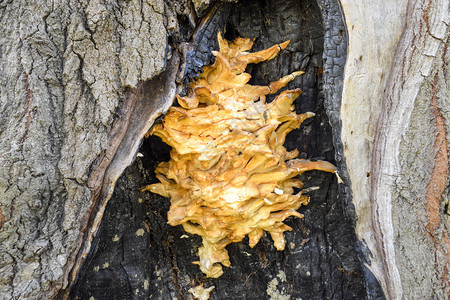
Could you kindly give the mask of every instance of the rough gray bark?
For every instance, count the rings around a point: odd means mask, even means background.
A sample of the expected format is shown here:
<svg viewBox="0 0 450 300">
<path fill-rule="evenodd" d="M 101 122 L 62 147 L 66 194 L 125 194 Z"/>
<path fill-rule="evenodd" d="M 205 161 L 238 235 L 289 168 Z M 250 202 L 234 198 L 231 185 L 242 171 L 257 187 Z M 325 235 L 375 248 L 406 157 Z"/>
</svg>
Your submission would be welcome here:
<svg viewBox="0 0 450 300">
<path fill-rule="evenodd" d="M 51 295 L 68 283 L 63 271 L 71 266 L 70 257 L 80 245 L 79 238 L 92 204 L 92 191 L 100 187 L 90 185 L 93 167 L 103 159 L 113 159 L 104 156 L 115 138 L 110 135 L 113 123 L 123 119 L 124 88 L 153 77 L 164 69 L 167 40 L 165 6 L 162 1 L 142 2 L 113 2 L 106 4 L 101 1 L 80 2 L 76 1 L 5 1 L 0 4 L 1 31 L 0 36 L 1 92 L 0 193 L 1 213 L 5 221 L 1 229 L 0 292 L 3 298 L 39 298 Z"/>
<path fill-rule="evenodd" d="M 133 134 L 142 134 L 156 116 L 164 110 L 163 104 L 139 126 L 134 126 L 131 117 L 136 109 L 134 100 L 152 99 L 153 91 L 147 91 L 138 99 L 133 98 L 148 80 L 166 78 L 170 56 L 169 45 L 178 45 L 195 30 L 199 16 L 206 13 L 211 1 L 66 1 L 0 1 L 0 198 L 0 294 L 2 298 L 33 299 L 51 297 L 74 281 L 78 269 L 88 253 L 116 179 L 134 157 L 139 139 L 130 139 Z M 348 177 L 344 176 L 358 217 L 356 231 L 366 255 L 367 265 L 378 278 L 388 298 L 442 298 L 448 295 L 448 199 L 448 142 L 450 138 L 450 118 L 448 110 L 448 0 L 432 1 L 396 1 L 363 3 L 352 0 L 341 0 L 350 43 L 343 83 L 344 87 L 341 110 L 330 109 L 336 102 L 329 103 L 328 111 L 336 135 L 335 146 L 341 158 L 340 166 L 348 165 Z M 408 22 L 403 33 L 402 16 L 406 15 L 406 3 L 408 7 Z M 125 159 L 114 167 L 106 168 L 121 158 Z M 160 94 L 170 95 L 169 87 Z M 119 152 L 128 146 L 125 155 Z"/>
</svg>

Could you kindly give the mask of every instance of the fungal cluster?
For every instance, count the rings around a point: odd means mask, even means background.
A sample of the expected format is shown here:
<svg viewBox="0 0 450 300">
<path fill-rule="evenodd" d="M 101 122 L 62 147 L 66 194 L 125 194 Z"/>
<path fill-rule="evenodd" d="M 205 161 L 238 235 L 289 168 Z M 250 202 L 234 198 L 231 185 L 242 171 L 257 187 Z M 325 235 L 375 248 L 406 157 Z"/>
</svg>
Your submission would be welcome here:
<svg viewBox="0 0 450 300">
<path fill-rule="evenodd" d="M 293 101 L 302 93 L 300 89 L 282 91 L 271 103 L 266 103 L 266 95 L 275 93 L 304 72 L 295 72 L 265 86 L 248 85 L 251 75 L 244 72 L 248 64 L 254 64 L 274 58 L 279 52 L 287 47 L 289 41 L 255 53 L 248 53 L 254 43 L 248 38 L 238 38 L 231 42 L 224 39 L 218 34 L 219 51 L 214 51 L 215 63 L 204 68 L 202 73 L 191 83 L 187 97 L 176 96 L 180 107 L 172 107 L 165 116 L 163 122 L 154 126 L 149 133 L 158 136 L 172 147 L 170 162 L 161 162 L 155 170 L 160 183 L 148 185 L 142 189 L 170 198 L 171 202 L 168 218 L 170 226 L 182 225 L 185 231 L 202 237 L 203 243 L 198 251 L 199 261 L 195 262 L 207 276 L 217 278 L 223 274 L 222 265 L 231 266 L 226 246 L 231 243 L 241 241 L 248 235 L 250 247 L 255 247 L 265 231 L 270 234 L 277 249 L 282 251 L 285 246 L 284 232 L 293 229 L 282 222 L 289 216 L 304 217 L 297 211 L 301 205 L 307 205 L 310 198 L 301 192 L 295 193 L 294 188 L 302 188 L 302 182 L 294 177 L 308 170 L 337 171 L 333 164 L 323 161 L 310 161 L 296 158 L 299 150 L 287 151 L 283 145 L 287 134 L 300 126 L 305 119 L 312 117 L 314 113 L 295 114 Z"/>
</svg>

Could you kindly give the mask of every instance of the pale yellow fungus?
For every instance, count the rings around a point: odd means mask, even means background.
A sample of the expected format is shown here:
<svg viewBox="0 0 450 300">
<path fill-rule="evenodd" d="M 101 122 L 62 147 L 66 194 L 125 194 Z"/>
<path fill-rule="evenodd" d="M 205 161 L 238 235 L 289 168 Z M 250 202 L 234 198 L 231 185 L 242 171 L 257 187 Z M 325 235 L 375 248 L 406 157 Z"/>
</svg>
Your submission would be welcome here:
<svg viewBox="0 0 450 300">
<path fill-rule="evenodd" d="M 312 117 L 313 113 L 296 114 L 292 102 L 302 93 L 300 89 L 282 91 L 270 104 L 265 102 L 266 95 L 275 93 L 304 72 L 295 72 L 265 86 L 248 85 L 251 75 L 244 72 L 248 63 L 260 63 L 273 58 L 288 45 L 289 41 L 255 53 L 248 53 L 254 43 L 250 39 L 238 38 L 231 43 L 218 35 L 220 52 L 212 51 L 216 58 L 214 65 L 206 67 L 196 80 L 191 83 L 187 97 L 176 96 L 180 107 L 172 107 L 165 116 L 163 122 L 154 126 L 149 133 L 161 137 L 164 142 L 172 146 L 170 162 L 161 162 L 155 170 L 160 183 L 148 185 L 142 189 L 171 198 L 171 206 L 167 216 L 170 226 L 183 225 L 185 232 L 202 236 L 203 244 L 198 251 L 200 260 L 195 262 L 208 277 L 219 277 L 223 272 L 221 265 L 230 266 L 228 253 L 225 248 L 228 244 L 241 241 L 248 234 L 250 247 L 255 247 L 265 230 L 270 234 L 278 251 L 285 248 L 284 232 L 293 229 L 282 222 L 289 216 L 304 217 L 297 211 L 301 205 L 308 205 L 309 197 L 300 192 L 294 195 L 294 188 L 302 188 L 302 182 L 294 177 L 306 171 L 317 170 L 337 172 L 333 164 L 323 161 L 310 161 L 296 158 L 299 150 L 287 151 L 283 145 L 287 134 L 300 126 L 305 119 Z"/>
</svg>

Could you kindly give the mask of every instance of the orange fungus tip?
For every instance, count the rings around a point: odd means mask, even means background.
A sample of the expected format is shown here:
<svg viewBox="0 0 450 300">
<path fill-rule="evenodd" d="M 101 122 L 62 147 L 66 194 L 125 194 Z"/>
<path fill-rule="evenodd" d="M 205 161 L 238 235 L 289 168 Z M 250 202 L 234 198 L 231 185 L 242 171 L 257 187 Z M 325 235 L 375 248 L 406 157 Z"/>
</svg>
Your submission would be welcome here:
<svg viewBox="0 0 450 300">
<path fill-rule="evenodd" d="M 207 276 L 217 278 L 223 274 L 222 266 L 231 266 L 226 248 L 228 244 L 241 241 L 248 235 L 251 248 L 257 244 L 265 231 L 270 234 L 277 249 L 282 251 L 285 247 L 284 232 L 293 229 L 282 222 L 290 216 L 303 218 L 297 211 L 301 205 L 307 205 L 310 198 L 300 193 L 294 194 L 294 188 L 302 188 L 302 182 L 294 177 L 306 171 L 315 169 L 330 172 L 336 172 L 336 168 L 328 162 L 297 159 L 298 151 L 287 151 L 283 145 L 287 134 L 300 126 L 305 119 L 312 117 L 314 113 L 296 114 L 292 102 L 302 93 L 299 89 L 283 91 L 270 103 L 266 104 L 264 100 L 266 95 L 275 93 L 304 72 L 297 71 L 265 86 L 255 86 L 247 84 L 251 76 L 245 72 L 247 64 L 265 61 L 273 58 L 288 45 L 288 41 L 255 53 L 248 53 L 254 43 L 250 39 L 238 38 L 231 42 L 224 39 L 218 34 L 220 52 L 213 52 L 217 59 L 213 65 L 205 67 L 197 79 L 191 82 L 188 95 L 184 97 L 176 96 L 180 107 L 172 107 L 165 116 L 163 122 L 154 126 L 150 133 L 158 136 L 173 148 L 170 161 L 159 164 L 156 171 L 160 183 L 149 185 L 141 189 L 171 198 L 171 204 L 168 217 L 170 226 L 182 225 L 185 231 L 202 237 L 203 245 L 198 249 L 199 260 L 195 262 Z"/>
</svg>

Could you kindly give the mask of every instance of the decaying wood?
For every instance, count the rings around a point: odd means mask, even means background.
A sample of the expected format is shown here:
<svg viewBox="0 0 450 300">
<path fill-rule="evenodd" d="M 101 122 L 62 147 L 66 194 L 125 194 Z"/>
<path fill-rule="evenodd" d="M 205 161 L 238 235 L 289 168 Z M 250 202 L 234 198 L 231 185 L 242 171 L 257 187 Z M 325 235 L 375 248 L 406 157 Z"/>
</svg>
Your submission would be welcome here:
<svg viewBox="0 0 450 300">
<path fill-rule="evenodd" d="M 90 249 L 108 199 L 123 168 L 133 161 L 140 139 L 156 115 L 142 119 L 132 112 L 151 110 L 148 94 L 166 104 L 170 102 L 174 89 L 173 76 L 177 63 L 170 60 L 169 47 L 174 49 L 192 35 L 198 19 L 208 11 L 211 1 L 88 1 L 7 1 L 0 2 L 0 260 L 0 293 L 2 298 L 49 298 L 72 282 Z M 355 220 L 358 253 L 381 283 L 388 298 L 445 298 L 448 293 L 448 150 L 450 131 L 448 69 L 448 0 L 403 0 L 390 2 L 342 0 L 342 11 L 347 27 L 345 32 L 335 11 L 337 1 L 320 0 L 325 32 L 325 63 L 315 71 L 317 76 L 324 73 L 326 109 L 333 127 L 336 164 L 343 171 L 345 200 L 335 202 L 349 220 Z M 324 277 L 348 283 L 362 276 L 351 260 L 343 260 L 339 267 L 305 273 L 282 273 L 272 252 L 255 251 L 264 268 L 280 269 L 278 275 L 267 272 L 247 274 L 241 281 L 250 286 L 261 280 L 288 289 L 295 278 L 295 284 L 300 287 L 312 277 L 326 297 L 335 297 L 334 290 L 325 290 Z M 185 69 L 194 77 L 209 59 L 201 48 L 208 44 L 214 30 L 207 29 L 195 37 L 195 47 L 186 47 L 185 54 L 192 59 Z M 182 289 L 193 284 L 177 276 L 177 262 L 174 256 L 165 266 L 173 275 L 160 290 L 171 296 L 183 295 Z M 318 246 L 319 251 L 327 250 L 322 241 L 306 237 L 309 229 L 302 223 L 294 234 L 304 237 L 300 247 Z M 305 27 L 294 36 L 323 35 L 312 27 Z M 226 293 L 227 281 L 221 281 L 210 294 Z M 323 228 L 340 222 L 328 213 Z M 136 162 L 127 174 L 144 173 Z M 363 284 L 377 286 L 368 271 Z M 279 5 L 265 15 L 265 29 L 270 28 L 270 15 Z M 314 6 L 316 1 L 297 1 L 307 9 Z M 302 62 L 317 60 L 316 53 L 309 53 Z M 122 178 L 123 187 L 139 188 Z M 377 289 L 366 288 L 367 297 L 377 298 L 371 292 Z M 295 257 L 289 246 L 284 259 Z M 227 26 L 224 18 L 214 28 Z M 349 52 L 342 41 L 348 35 Z M 248 10 L 247 14 L 258 15 L 259 10 Z M 160 113 L 168 108 L 164 105 L 155 109 Z M 275 287 L 270 293 L 280 296 Z M 339 258 L 339 250 L 331 249 Z M 143 225 L 146 233 L 152 229 Z M 305 257 L 295 256 L 297 262 Z M 353 201 L 343 206 L 342 201 Z M 120 275 L 127 280 L 124 270 Z"/>
<path fill-rule="evenodd" d="M 300 225 L 291 219 L 287 223 L 295 229 L 286 235 L 287 246 L 283 252 L 273 251 L 270 240 L 266 236 L 252 249 L 245 243 L 229 244 L 230 259 L 235 261 L 219 279 L 207 279 L 190 262 L 197 259 L 191 245 L 200 246 L 194 237 L 166 224 L 166 202 L 158 196 L 131 192 L 131 188 L 150 182 L 146 177 L 152 178 L 154 163 L 168 160 L 165 154 L 159 151 L 161 144 L 156 143 L 142 147 L 143 156 L 121 178 L 110 204 L 115 209 L 106 211 L 103 230 L 95 250 L 86 263 L 78 283 L 73 290 L 73 296 L 110 295 L 149 297 L 158 294 L 181 298 L 189 296 L 189 290 L 201 282 L 206 287 L 215 286 L 211 293 L 214 298 L 249 296 L 259 298 L 286 296 L 308 298 L 313 298 L 318 294 L 336 298 L 364 298 L 365 293 L 375 297 L 383 295 L 369 271 L 363 271 L 358 257 L 351 225 L 353 216 L 348 189 L 338 196 L 336 181 L 329 184 L 324 173 L 319 173 L 313 178 L 321 178 L 306 189 L 314 200 L 303 212 L 305 216 Z M 301 147 L 304 158 L 321 156 L 328 160 L 339 159 L 339 165 L 345 168 L 342 156 L 333 152 L 332 140 L 322 100 L 326 93 L 327 108 L 335 128 L 335 142 L 339 143 L 339 121 L 338 117 L 343 66 L 345 62 L 346 44 L 345 32 L 338 7 L 321 2 L 322 11 L 312 3 L 299 7 L 295 1 L 283 1 L 284 7 L 274 1 L 253 1 L 238 6 L 227 19 L 227 31 L 232 39 L 234 34 L 256 38 L 258 50 L 284 41 L 283 36 L 293 37 L 289 51 L 252 72 L 257 84 L 265 84 L 301 68 L 306 68 L 305 79 L 297 82 L 293 87 L 300 86 L 307 90 L 296 104 L 297 112 L 314 111 L 320 116 L 306 124 L 302 133 L 293 131 L 287 140 L 286 147 Z M 187 70 L 193 70 L 192 66 L 203 66 L 210 63 L 207 53 L 211 50 L 212 43 L 224 17 L 220 9 L 214 17 L 218 22 L 197 35 L 198 39 L 189 54 L 193 59 Z M 278 26 L 277 18 L 284 13 L 290 17 L 285 22 L 291 26 Z M 116 228 L 119 220 L 127 224 L 127 230 Z M 323 42 L 321 12 L 327 37 Z M 326 54 L 326 64 L 322 65 L 322 46 Z M 141 252 L 143 260 L 136 264 L 135 257 Z M 322 74 L 324 74 L 324 94 L 320 93 L 322 86 Z M 313 188 L 316 184 L 324 187 L 319 189 Z M 149 168 L 148 172 L 143 172 L 142 167 Z M 132 211 L 135 218 L 128 219 Z M 114 288 L 108 289 L 112 281 Z M 298 141 L 305 138 L 305 143 Z"/>
</svg>

